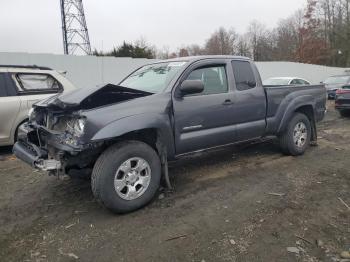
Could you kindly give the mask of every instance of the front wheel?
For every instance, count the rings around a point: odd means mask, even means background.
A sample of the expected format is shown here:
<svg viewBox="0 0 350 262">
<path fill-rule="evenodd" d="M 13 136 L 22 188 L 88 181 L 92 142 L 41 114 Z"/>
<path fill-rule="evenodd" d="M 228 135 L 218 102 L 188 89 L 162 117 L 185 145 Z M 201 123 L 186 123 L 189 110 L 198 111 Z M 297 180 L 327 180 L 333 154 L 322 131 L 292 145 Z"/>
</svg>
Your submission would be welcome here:
<svg viewBox="0 0 350 262">
<path fill-rule="evenodd" d="M 282 151 L 286 154 L 295 156 L 304 154 L 307 148 L 310 144 L 311 136 L 311 126 L 310 121 L 307 116 L 301 113 L 296 113 L 292 118 L 283 134 L 281 135 L 280 139 L 280 143 Z"/>
<path fill-rule="evenodd" d="M 159 188 L 161 176 L 161 165 L 159 157 L 153 148 L 143 142 L 135 141 L 126 141 L 114 145 L 107 149 L 98 159 L 94 167 L 91 180 L 92 190 L 95 198 L 107 208 L 113 212 L 118 213 L 127 213 L 138 209 L 149 203 L 153 198 Z"/>
</svg>

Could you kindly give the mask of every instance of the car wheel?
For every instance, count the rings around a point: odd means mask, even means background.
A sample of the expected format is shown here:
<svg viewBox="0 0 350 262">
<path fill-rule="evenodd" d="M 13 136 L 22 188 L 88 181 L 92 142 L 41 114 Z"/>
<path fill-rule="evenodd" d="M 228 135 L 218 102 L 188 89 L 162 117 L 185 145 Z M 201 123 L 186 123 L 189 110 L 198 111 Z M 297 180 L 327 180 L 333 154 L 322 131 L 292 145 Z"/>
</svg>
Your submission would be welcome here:
<svg viewBox="0 0 350 262">
<path fill-rule="evenodd" d="M 343 117 L 349 117 L 350 115 L 350 110 L 339 110 L 340 115 Z"/>
<path fill-rule="evenodd" d="M 304 154 L 307 148 L 310 144 L 311 134 L 311 125 L 309 120 L 306 115 L 300 113 L 296 113 L 292 118 L 287 127 L 287 128 L 280 138 L 280 144 L 283 152 L 286 154 L 295 156 Z"/>
<path fill-rule="evenodd" d="M 108 209 L 116 213 L 127 213 L 138 209 L 149 203 L 155 195 L 160 185 L 161 173 L 161 165 L 159 157 L 153 148 L 143 142 L 135 141 L 126 141 L 114 145 L 104 151 L 96 162 L 92 173 L 91 182 L 93 194 L 98 201 Z"/>
</svg>

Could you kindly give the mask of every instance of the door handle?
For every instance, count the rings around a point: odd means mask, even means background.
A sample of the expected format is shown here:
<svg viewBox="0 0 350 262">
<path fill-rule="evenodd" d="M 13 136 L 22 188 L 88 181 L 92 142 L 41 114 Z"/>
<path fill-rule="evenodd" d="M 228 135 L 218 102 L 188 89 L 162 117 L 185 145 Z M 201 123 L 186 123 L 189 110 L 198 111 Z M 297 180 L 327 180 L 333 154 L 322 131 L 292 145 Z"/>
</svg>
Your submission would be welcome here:
<svg viewBox="0 0 350 262">
<path fill-rule="evenodd" d="M 228 105 L 232 105 L 233 104 L 232 100 L 228 99 L 226 99 L 223 103 L 223 105 L 226 105 L 224 106 Z"/>
</svg>

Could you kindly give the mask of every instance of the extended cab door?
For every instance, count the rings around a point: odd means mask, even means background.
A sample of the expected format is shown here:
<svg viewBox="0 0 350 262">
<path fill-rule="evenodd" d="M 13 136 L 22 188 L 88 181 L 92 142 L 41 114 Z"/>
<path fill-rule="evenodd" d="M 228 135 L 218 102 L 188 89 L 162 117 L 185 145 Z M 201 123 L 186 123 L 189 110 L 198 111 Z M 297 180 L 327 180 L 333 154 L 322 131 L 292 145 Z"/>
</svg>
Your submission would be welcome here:
<svg viewBox="0 0 350 262">
<path fill-rule="evenodd" d="M 232 142 L 235 138 L 235 130 L 230 113 L 233 99 L 230 89 L 231 78 L 227 73 L 228 68 L 226 60 L 217 60 L 213 61 L 205 61 L 198 62 L 188 68 L 183 75 L 175 89 L 173 103 L 175 127 L 175 141 L 177 154 L 182 154 L 225 144 Z M 179 87 L 184 80 L 201 80 L 204 84 L 204 91 L 200 94 L 181 96 L 179 91 Z"/>
<path fill-rule="evenodd" d="M 236 127 L 237 134 L 236 141 L 243 141 L 258 138 L 264 135 L 266 126 L 266 96 L 258 70 L 253 63 L 247 60 L 234 60 L 231 62 L 234 78 L 234 84 L 235 88 L 234 95 L 234 101 L 229 113 Z"/>
</svg>

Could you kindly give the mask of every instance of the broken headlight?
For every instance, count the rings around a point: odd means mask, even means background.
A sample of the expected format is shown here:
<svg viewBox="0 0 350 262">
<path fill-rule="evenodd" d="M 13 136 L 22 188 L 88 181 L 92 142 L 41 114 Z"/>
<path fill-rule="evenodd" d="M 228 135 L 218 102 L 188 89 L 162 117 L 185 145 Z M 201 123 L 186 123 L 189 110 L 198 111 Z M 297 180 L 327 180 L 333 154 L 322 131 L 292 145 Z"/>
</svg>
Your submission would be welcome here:
<svg viewBox="0 0 350 262">
<path fill-rule="evenodd" d="M 76 137 L 80 137 L 84 134 L 86 122 L 86 119 L 84 118 L 74 118 L 67 122 L 67 131 L 71 134 Z"/>
<path fill-rule="evenodd" d="M 29 110 L 28 115 L 29 121 L 31 121 L 35 119 L 36 114 L 34 108 L 33 107 Z"/>
</svg>

